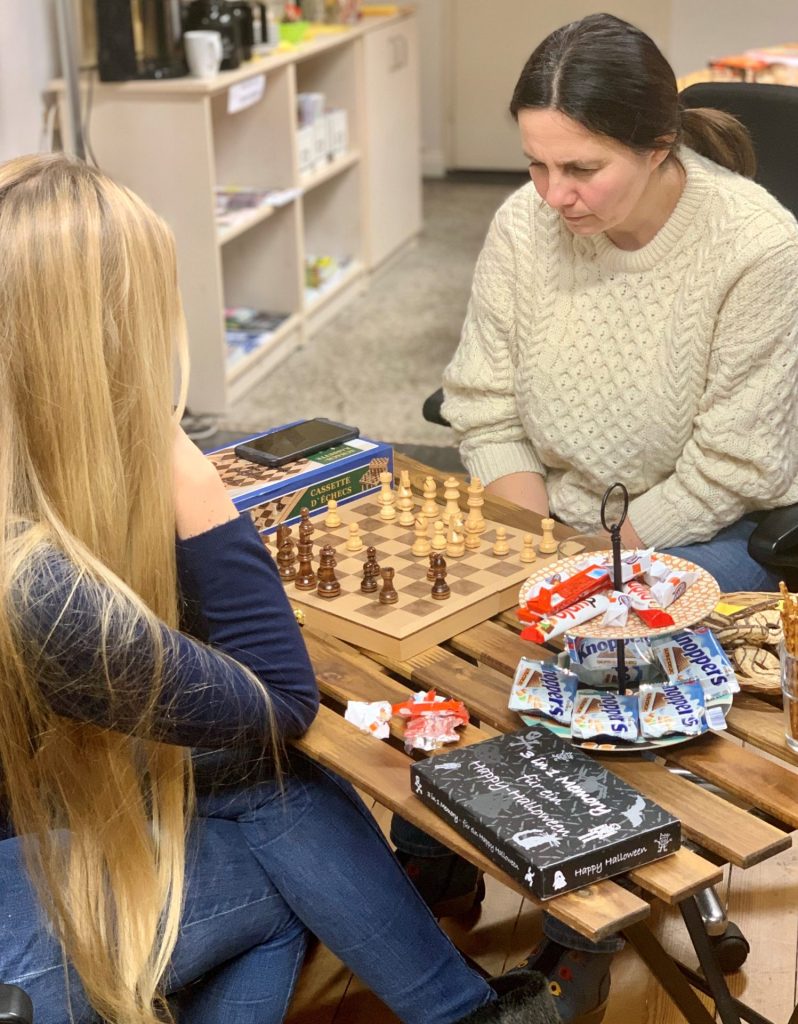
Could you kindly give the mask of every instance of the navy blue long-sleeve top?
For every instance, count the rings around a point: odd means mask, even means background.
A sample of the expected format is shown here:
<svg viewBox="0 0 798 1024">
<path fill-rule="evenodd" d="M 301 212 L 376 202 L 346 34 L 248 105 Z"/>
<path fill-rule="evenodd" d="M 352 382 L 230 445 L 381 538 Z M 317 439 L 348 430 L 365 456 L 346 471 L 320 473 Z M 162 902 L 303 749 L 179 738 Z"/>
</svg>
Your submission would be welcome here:
<svg viewBox="0 0 798 1024">
<path fill-rule="evenodd" d="M 276 568 L 248 516 L 241 517 L 177 544 L 178 573 L 184 604 L 202 624 L 206 642 L 162 624 L 159 628 L 164 648 L 161 694 L 149 720 L 146 734 L 165 742 L 209 750 L 244 747 L 262 750 L 269 737 L 269 720 L 263 698 L 242 667 L 251 670 L 267 688 L 273 706 L 275 730 L 284 739 L 302 735 L 317 713 L 319 698 L 311 663 Z M 44 697 L 56 713 L 128 733 L 141 733 L 143 705 L 152 681 L 157 649 L 145 618 L 130 618 L 130 607 L 121 609 L 118 598 L 106 623 L 102 617 L 101 585 L 81 574 L 65 555 L 49 553 L 24 604 L 18 608 L 21 634 Z M 107 640 L 102 650 L 103 626 Z"/>
</svg>

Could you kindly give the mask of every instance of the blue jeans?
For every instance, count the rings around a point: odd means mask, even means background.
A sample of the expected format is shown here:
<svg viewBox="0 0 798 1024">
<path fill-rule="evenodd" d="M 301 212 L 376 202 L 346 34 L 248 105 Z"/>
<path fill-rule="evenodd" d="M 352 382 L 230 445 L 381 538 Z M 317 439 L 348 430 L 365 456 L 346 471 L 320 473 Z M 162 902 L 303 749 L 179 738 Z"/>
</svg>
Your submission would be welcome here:
<svg viewBox="0 0 798 1024">
<path fill-rule="evenodd" d="M 467 965 L 439 927 L 392 854 L 375 821 L 347 782 L 306 758 L 292 755 L 291 775 L 286 776 L 284 794 L 270 780 L 221 790 L 199 798 L 199 813 L 189 838 L 186 894 L 183 921 L 168 983 L 183 1024 L 278 1024 L 283 1020 L 303 961 L 308 931 L 316 935 L 407 1024 L 450 1024 L 497 997 L 487 983 Z M 59 948 L 50 934 L 21 862 L 19 839 L 0 841 L 0 905 L 3 917 L 3 940 L 0 944 L 0 980 L 24 987 L 33 999 L 37 1024 L 68 1024 L 67 987 Z M 70 974 L 69 993 L 75 1022 L 96 1022 L 77 979 Z"/>
<path fill-rule="evenodd" d="M 416 826 L 395 814 L 391 823 L 391 838 L 397 849 L 410 856 L 438 858 L 453 856 L 452 851 Z M 549 914 L 544 914 L 543 930 L 546 937 L 566 947 L 587 952 L 616 952 L 623 948 L 624 940 L 618 935 L 611 935 L 597 942 L 593 942 Z"/>
<path fill-rule="evenodd" d="M 749 557 L 747 546 L 748 540 L 757 523 L 753 518 L 744 518 L 720 531 L 710 541 L 662 549 L 667 553 L 689 560 L 707 570 L 717 581 L 722 592 L 747 591 L 778 591 L 779 575 Z"/>
</svg>

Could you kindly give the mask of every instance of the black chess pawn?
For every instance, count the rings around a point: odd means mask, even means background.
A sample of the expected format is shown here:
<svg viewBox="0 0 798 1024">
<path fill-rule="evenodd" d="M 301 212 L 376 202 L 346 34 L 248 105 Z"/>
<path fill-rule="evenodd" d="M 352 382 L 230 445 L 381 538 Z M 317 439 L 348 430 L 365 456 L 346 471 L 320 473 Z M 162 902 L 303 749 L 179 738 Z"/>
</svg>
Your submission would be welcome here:
<svg viewBox="0 0 798 1024">
<path fill-rule="evenodd" d="M 393 604 L 397 602 L 399 596 L 396 590 L 393 582 L 395 571 L 393 567 L 386 567 L 381 569 L 381 574 L 383 585 L 379 595 L 379 602 L 382 604 Z"/>
<path fill-rule="evenodd" d="M 376 548 L 371 546 L 367 548 L 367 557 L 363 567 L 363 577 L 360 587 L 362 593 L 369 594 L 375 593 L 378 589 L 378 578 L 380 575 L 380 568 L 377 562 L 376 555 Z"/>
<path fill-rule="evenodd" d="M 318 571 L 318 579 L 317 592 L 320 597 L 327 598 L 333 598 L 339 596 L 341 592 L 341 585 L 335 574 L 335 567 L 336 563 L 334 549 L 328 545 L 324 545 L 320 553 L 320 563 Z"/>
<path fill-rule="evenodd" d="M 442 600 L 449 598 L 451 592 L 449 586 L 446 582 L 447 567 L 444 557 L 437 552 L 434 556 L 432 563 L 434 570 L 434 583 L 431 590 L 431 595 L 433 599 Z"/>
<path fill-rule="evenodd" d="M 295 579 L 297 572 L 295 563 L 296 559 L 295 545 L 291 535 L 291 527 L 279 526 L 277 530 L 277 562 L 281 579 L 285 582 L 289 582 Z"/>
</svg>

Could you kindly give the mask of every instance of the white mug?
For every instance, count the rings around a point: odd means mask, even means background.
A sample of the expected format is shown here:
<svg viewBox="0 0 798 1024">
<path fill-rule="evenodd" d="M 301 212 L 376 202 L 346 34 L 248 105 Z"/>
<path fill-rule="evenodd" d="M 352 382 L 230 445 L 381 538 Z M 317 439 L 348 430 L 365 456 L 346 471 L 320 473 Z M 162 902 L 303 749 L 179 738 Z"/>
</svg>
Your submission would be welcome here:
<svg viewBox="0 0 798 1024">
<path fill-rule="evenodd" d="M 203 30 L 192 30 L 183 34 L 186 57 L 190 73 L 193 77 L 208 78 L 215 76 L 219 70 L 223 55 L 223 47 L 220 32 Z"/>
</svg>

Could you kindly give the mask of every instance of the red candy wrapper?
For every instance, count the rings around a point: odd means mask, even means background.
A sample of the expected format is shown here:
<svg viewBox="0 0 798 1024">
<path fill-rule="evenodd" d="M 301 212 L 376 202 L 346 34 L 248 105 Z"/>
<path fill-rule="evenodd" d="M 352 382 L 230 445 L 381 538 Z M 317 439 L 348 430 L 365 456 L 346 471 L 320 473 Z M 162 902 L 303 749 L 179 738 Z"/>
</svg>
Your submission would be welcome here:
<svg viewBox="0 0 798 1024">
<path fill-rule="evenodd" d="M 624 589 L 630 600 L 631 607 L 642 621 L 651 628 L 661 628 L 674 625 L 674 620 L 670 614 L 662 609 L 653 596 L 649 587 L 636 580 L 631 580 L 626 584 Z"/>
<path fill-rule="evenodd" d="M 407 700 L 392 706 L 393 713 L 409 720 L 405 728 L 404 744 L 406 750 L 419 749 L 428 751 L 436 749 L 445 743 L 456 742 L 459 738 L 455 729 L 468 723 L 468 713 L 463 702 L 438 697 L 435 690 L 425 692 L 421 691 Z"/>
<path fill-rule="evenodd" d="M 553 611 L 559 611 L 584 599 L 596 592 L 610 587 L 610 577 L 607 567 L 596 565 L 592 565 L 566 578 L 550 587 L 542 587 L 536 595 L 527 598 L 527 609 L 540 614 L 546 614 Z"/>
</svg>

